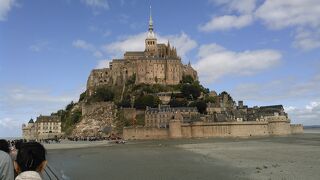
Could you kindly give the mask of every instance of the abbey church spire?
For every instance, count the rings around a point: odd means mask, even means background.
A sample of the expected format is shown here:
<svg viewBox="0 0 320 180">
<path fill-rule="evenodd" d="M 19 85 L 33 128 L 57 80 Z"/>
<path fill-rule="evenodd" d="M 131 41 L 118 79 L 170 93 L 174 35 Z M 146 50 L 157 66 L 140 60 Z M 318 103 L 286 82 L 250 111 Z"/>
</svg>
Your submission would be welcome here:
<svg viewBox="0 0 320 180">
<path fill-rule="evenodd" d="M 154 30 L 153 27 L 152 12 L 151 5 L 150 7 L 149 22 L 148 34 L 148 38 L 155 38 L 155 36 L 153 30 Z"/>
<path fill-rule="evenodd" d="M 150 9 L 149 22 L 149 31 L 153 31 L 153 27 L 152 14 L 152 10 L 150 5 Z"/>
<path fill-rule="evenodd" d="M 147 56 L 153 56 L 153 57 L 158 55 L 157 42 L 157 40 L 154 33 L 153 22 L 152 17 L 151 6 L 150 6 L 149 23 L 148 33 L 147 37 L 145 41 L 145 51 Z"/>
</svg>

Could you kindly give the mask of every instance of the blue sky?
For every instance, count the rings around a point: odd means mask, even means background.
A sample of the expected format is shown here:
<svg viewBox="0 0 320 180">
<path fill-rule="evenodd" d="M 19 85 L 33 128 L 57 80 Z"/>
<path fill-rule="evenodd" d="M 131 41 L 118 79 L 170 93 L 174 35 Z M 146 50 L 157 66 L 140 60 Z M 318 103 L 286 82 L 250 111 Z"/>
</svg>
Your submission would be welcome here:
<svg viewBox="0 0 320 180">
<path fill-rule="evenodd" d="M 88 75 L 93 68 L 106 67 L 111 58 L 121 58 L 125 50 L 143 50 L 149 18 L 149 7 L 151 3 L 155 31 L 159 42 L 171 42 L 177 49 L 184 62 L 190 61 L 198 71 L 201 83 L 213 90 L 220 92 L 226 90 L 237 100 L 242 100 L 249 105 L 262 105 L 283 104 L 293 122 L 308 125 L 320 124 L 320 2 L 316 0 L 284 0 L 280 1 L 270 0 L 153 0 L 41 0 L 0 0 L 0 137 L 21 136 L 21 124 L 41 114 L 48 114 L 66 106 L 71 100 L 77 100 L 80 93 L 84 91 Z"/>
</svg>

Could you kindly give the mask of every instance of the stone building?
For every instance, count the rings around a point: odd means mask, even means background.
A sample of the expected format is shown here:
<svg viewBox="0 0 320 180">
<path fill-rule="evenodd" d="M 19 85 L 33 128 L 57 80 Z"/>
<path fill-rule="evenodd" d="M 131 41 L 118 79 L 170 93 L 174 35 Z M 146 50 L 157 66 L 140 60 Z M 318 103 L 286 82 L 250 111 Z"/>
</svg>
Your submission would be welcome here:
<svg viewBox="0 0 320 180">
<path fill-rule="evenodd" d="M 300 124 L 290 124 L 290 120 L 284 110 L 282 105 L 265 106 L 259 107 L 248 108 L 241 101 L 237 107 L 212 114 L 198 116 L 195 121 L 186 121 L 183 111 L 177 110 L 171 110 L 171 108 L 167 106 L 157 108 L 153 108 L 146 110 L 146 127 L 128 127 L 124 128 L 123 135 L 124 139 L 156 139 L 179 138 L 228 137 L 240 137 L 280 135 L 288 135 L 292 134 L 303 133 L 303 126 Z M 247 108 L 246 112 L 241 110 Z"/>
<path fill-rule="evenodd" d="M 167 128 L 168 128 L 169 122 L 170 120 L 174 118 L 174 115 L 177 111 L 181 114 L 185 121 L 189 121 L 198 117 L 199 113 L 196 107 L 170 107 L 170 105 L 159 105 L 158 108 L 151 108 L 147 107 L 145 113 L 145 126 L 148 127 Z"/>
<path fill-rule="evenodd" d="M 29 124 L 23 124 L 22 127 L 22 131 L 23 139 L 32 140 L 38 139 L 37 138 L 37 131 L 36 133 L 37 129 L 36 124 L 35 124 L 33 119 L 30 119 L 28 123 Z"/>
<path fill-rule="evenodd" d="M 25 124 L 22 125 L 23 137 L 23 138 L 29 140 L 49 139 L 62 136 L 61 127 L 61 118 L 58 116 L 50 115 L 52 116 L 46 116 L 40 115 L 35 122 L 31 119 L 26 126 Z"/>
<path fill-rule="evenodd" d="M 171 99 L 172 95 L 182 94 L 181 93 L 180 91 L 173 91 L 171 92 L 161 92 L 154 94 L 161 100 L 162 104 L 166 104 L 165 105 L 169 103 Z"/>
<path fill-rule="evenodd" d="M 166 44 L 158 43 L 154 31 L 152 18 L 150 14 L 148 34 L 145 40 L 145 51 L 129 51 L 124 53 L 124 57 L 121 59 L 113 59 L 108 68 L 100 69 L 95 69 L 91 72 L 87 82 L 87 91 L 88 95 L 92 95 L 96 87 L 103 85 L 114 86 L 124 85 L 128 78 L 135 76 L 135 83 L 138 84 L 142 83 L 153 84 L 174 85 L 179 83 L 182 79 L 182 75 L 190 75 L 196 80 L 198 79 L 197 72 L 192 68 L 190 63 L 186 65 L 182 64 L 181 58 L 178 56 L 176 48 L 172 46 L 167 42 Z"/>
</svg>

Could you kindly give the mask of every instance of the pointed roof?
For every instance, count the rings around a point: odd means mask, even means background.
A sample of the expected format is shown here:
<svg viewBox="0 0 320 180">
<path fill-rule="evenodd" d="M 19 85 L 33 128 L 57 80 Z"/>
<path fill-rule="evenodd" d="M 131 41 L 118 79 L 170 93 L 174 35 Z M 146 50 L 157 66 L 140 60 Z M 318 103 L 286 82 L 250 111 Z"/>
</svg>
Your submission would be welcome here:
<svg viewBox="0 0 320 180">
<path fill-rule="evenodd" d="M 149 21 L 148 36 L 147 38 L 153 38 L 151 39 L 155 38 L 155 35 L 153 31 L 153 23 L 151 10 L 151 6 L 150 5 L 150 10 Z"/>
<path fill-rule="evenodd" d="M 151 5 L 150 4 L 150 9 L 149 22 L 149 31 L 151 27 L 152 28 L 153 28 L 153 24 L 152 17 Z"/>
<path fill-rule="evenodd" d="M 34 123 L 33 119 L 31 118 L 28 123 Z"/>
</svg>

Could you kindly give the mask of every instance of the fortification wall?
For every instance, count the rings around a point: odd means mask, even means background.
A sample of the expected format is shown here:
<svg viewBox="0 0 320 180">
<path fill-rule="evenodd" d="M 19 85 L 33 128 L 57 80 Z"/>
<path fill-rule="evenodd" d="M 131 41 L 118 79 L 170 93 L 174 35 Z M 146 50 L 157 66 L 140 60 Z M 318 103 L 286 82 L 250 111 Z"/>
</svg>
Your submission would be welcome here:
<svg viewBox="0 0 320 180">
<path fill-rule="evenodd" d="M 269 131 L 268 124 L 267 122 L 240 122 L 236 123 L 232 123 L 230 126 L 231 130 L 231 136 L 243 137 L 244 136 L 264 136 L 269 135 Z"/>
<path fill-rule="evenodd" d="M 291 130 L 291 134 L 298 134 L 303 133 L 303 125 L 301 124 L 294 124 L 290 125 Z"/>
<path fill-rule="evenodd" d="M 229 137 L 250 136 L 264 136 L 269 135 L 268 127 L 268 123 L 266 122 L 232 122 L 224 123 L 226 122 L 218 123 L 205 123 L 199 122 L 191 125 L 187 124 L 183 124 L 181 129 L 182 137 L 189 138 L 213 137 L 226 137 L 231 136 Z"/>
<path fill-rule="evenodd" d="M 181 125 L 181 121 L 179 120 L 171 120 L 169 123 L 170 128 L 169 129 L 169 134 L 170 138 L 180 138 L 184 137 L 182 135 Z"/>
<path fill-rule="evenodd" d="M 149 128 L 145 127 L 135 128 L 124 128 L 124 139 L 154 139 L 177 138 L 192 138 L 215 137 L 244 137 L 257 136 L 280 135 L 287 135 L 293 133 L 302 133 L 303 129 L 302 125 L 295 125 L 290 127 L 289 121 L 276 121 L 266 122 L 268 121 L 259 122 L 255 121 L 251 122 L 232 122 L 210 123 L 198 122 L 190 124 L 186 123 L 182 123 L 178 121 L 171 121 L 169 129 Z"/>
<path fill-rule="evenodd" d="M 269 130 L 269 134 L 272 135 L 286 135 L 291 134 L 291 130 L 290 125 L 288 122 L 284 121 L 272 121 L 268 123 Z"/>
<path fill-rule="evenodd" d="M 164 128 L 155 128 L 137 127 L 127 127 L 123 129 L 123 138 L 127 140 L 138 139 L 165 139 L 169 138 L 169 130 Z"/>
</svg>

